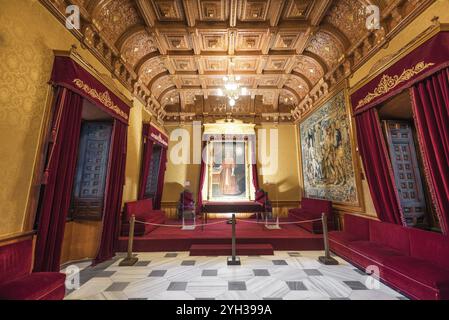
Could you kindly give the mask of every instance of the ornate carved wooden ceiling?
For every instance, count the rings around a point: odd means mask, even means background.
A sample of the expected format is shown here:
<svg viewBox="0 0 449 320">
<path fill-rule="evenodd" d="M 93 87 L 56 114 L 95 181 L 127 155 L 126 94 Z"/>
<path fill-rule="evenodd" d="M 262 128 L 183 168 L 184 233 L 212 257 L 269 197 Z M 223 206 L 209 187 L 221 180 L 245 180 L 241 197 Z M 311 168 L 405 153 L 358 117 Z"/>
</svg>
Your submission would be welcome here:
<svg viewBox="0 0 449 320">
<path fill-rule="evenodd" d="M 81 6 L 82 29 L 74 32 L 110 69 L 125 84 L 144 102 L 149 110 L 165 121 L 173 121 L 218 118 L 230 115 L 255 121 L 265 120 L 290 121 L 300 118 L 335 84 L 363 63 L 387 38 L 407 18 L 428 5 L 433 1 L 411 0 L 372 0 L 121 0 L 40 0 L 61 18 L 67 5 L 74 4 Z M 235 108 L 228 107 L 226 98 L 217 96 L 217 89 L 223 86 L 223 76 L 231 73 L 241 76 L 240 86 L 248 88 L 249 96 L 240 98 Z M 377 4 L 382 10 L 382 28 L 374 32 L 367 30 L 365 7 L 369 4 Z"/>
</svg>

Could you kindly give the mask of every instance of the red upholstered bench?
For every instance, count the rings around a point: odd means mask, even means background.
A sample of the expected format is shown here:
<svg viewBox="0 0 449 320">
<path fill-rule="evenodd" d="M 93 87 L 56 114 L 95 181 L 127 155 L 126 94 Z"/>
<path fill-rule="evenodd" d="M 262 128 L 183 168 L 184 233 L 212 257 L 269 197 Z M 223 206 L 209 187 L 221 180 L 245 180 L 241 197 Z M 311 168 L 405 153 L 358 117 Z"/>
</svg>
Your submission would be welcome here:
<svg viewBox="0 0 449 320">
<path fill-rule="evenodd" d="M 365 268 L 371 265 L 379 267 L 381 280 L 412 298 L 430 300 L 449 299 L 449 237 L 440 234 L 367 219 L 346 214 L 344 218 L 344 231 L 334 231 L 329 233 L 330 247 L 332 251 L 359 267 Z"/>
<path fill-rule="evenodd" d="M 135 215 L 136 220 L 147 222 L 155 224 L 165 224 L 165 212 L 160 210 L 153 210 L 153 204 L 152 199 L 145 199 L 126 203 L 124 208 L 124 212 L 122 216 L 122 223 L 121 236 L 129 236 L 129 221 L 132 215 Z M 150 225 L 137 223 L 135 225 L 135 236 L 143 236 L 149 233 L 157 228 L 157 226 Z"/>
<path fill-rule="evenodd" d="M 65 274 L 54 272 L 31 273 L 32 263 L 32 240 L 25 240 L 0 247 L 0 300 L 62 300 L 65 295 Z"/>
<path fill-rule="evenodd" d="M 329 230 L 333 230 L 333 221 L 332 202 L 324 200 L 305 198 L 303 198 L 301 202 L 301 208 L 289 209 L 289 219 L 295 221 L 304 221 L 318 219 L 322 218 L 322 213 L 326 213 L 328 220 L 328 226 Z M 316 221 L 314 222 L 300 223 L 297 225 L 313 233 L 320 234 L 322 233 L 322 221 Z"/>
</svg>

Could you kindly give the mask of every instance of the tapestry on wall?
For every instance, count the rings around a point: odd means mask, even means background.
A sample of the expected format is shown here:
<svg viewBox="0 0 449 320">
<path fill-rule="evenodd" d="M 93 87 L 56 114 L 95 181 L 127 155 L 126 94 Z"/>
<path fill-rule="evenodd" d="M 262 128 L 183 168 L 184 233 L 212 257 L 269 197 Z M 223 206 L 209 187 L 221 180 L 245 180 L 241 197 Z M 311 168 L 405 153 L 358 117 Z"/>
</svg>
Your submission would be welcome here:
<svg viewBox="0 0 449 320">
<path fill-rule="evenodd" d="M 359 202 L 357 188 L 357 184 L 353 162 L 353 152 L 351 144 L 351 130 L 346 105 L 345 93 L 342 91 L 304 120 L 300 125 L 300 130 L 304 187 L 304 193 L 305 197 L 325 199 L 339 204 L 351 206 L 358 206 Z"/>
</svg>

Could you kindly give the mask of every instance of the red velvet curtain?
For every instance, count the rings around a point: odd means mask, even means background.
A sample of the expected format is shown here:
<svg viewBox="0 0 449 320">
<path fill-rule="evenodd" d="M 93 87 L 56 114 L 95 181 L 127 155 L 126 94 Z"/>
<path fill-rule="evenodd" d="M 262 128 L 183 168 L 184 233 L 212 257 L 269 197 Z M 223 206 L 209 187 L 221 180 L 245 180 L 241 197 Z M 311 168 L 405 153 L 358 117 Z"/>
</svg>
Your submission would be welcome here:
<svg viewBox="0 0 449 320">
<path fill-rule="evenodd" d="M 115 118 L 111 146 L 111 154 L 110 152 L 104 204 L 103 225 L 100 246 L 94 263 L 99 263 L 112 258 L 114 254 L 115 245 L 119 235 L 119 227 L 123 190 L 125 179 L 126 151 L 127 151 L 127 136 L 128 126 Z"/>
<path fill-rule="evenodd" d="M 199 214 L 201 213 L 202 203 L 203 203 L 202 192 L 204 185 L 206 173 L 206 164 L 204 161 L 203 156 L 201 159 L 200 175 L 199 180 L 199 186 L 197 198 L 196 213 Z"/>
<path fill-rule="evenodd" d="M 449 231 L 449 69 L 445 69 L 417 84 L 411 89 L 412 92 L 413 108 L 420 144 L 422 148 L 426 171 L 432 189 L 432 195 L 437 204 L 441 227 L 446 235 Z"/>
<path fill-rule="evenodd" d="M 145 194 L 146 184 L 148 179 L 152 156 L 154 142 L 144 136 L 144 147 L 141 166 L 141 172 L 139 185 L 139 189 L 138 200 L 142 200 L 145 198 Z"/>
<path fill-rule="evenodd" d="M 67 214 L 69 210 L 76 167 L 80 133 L 83 100 L 81 96 L 65 88 L 59 87 L 58 90 L 52 125 L 52 134 L 45 173 L 46 183 L 40 205 L 34 268 L 35 272 L 60 271 L 60 259 Z"/>
<path fill-rule="evenodd" d="M 160 167 L 158 180 L 157 193 L 156 197 L 153 204 L 155 209 L 160 210 L 161 208 L 161 203 L 164 185 L 165 176 L 167 161 L 167 148 L 163 147 L 162 150 Z"/>
<path fill-rule="evenodd" d="M 357 133 L 360 152 L 371 194 L 378 217 L 382 221 L 397 224 L 403 224 L 402 214 L 396 187 L 394 181 L 392 168 L 377 112 L 376 108 L 372 108 L 367 111 L 356 116 Z"/>
</svg>

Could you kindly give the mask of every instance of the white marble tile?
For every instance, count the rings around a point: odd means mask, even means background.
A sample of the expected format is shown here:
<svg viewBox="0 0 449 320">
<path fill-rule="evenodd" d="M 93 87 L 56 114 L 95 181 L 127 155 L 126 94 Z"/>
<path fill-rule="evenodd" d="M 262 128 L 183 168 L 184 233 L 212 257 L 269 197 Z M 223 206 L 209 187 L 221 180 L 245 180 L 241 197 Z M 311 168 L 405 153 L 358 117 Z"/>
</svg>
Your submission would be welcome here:
<svg viewBox="0 0 449 320">
<path fill-rule="evenodd" d="M 284 281 L 280 281 L 274 278 L 270 277 L 256 277 L 251 279 L 246 282 L 247 290 L 256 294 L 260 297 L 265 298 L 281 298 L 291 291 L 290 290 Z"/>
<path fill-rule="evenodd" d="M 218 277 L 221 279 L 229 281 L 245 281 L 250 279 L 254 277 L 254 273 L 253 273 L 252 269 L 246 268 L 239 266 L 232 266 L 228 267 L 222 268 L 218 270 Z"/>
<path fill-rule="evenodd" d="M 352 290 L 342 282 L 332 278 L 325 276 L 312 276 L 314 277 L 309 277 L 303 281 L 304 285 L 306 286 L 308 290 L 319 293 L 320 295 L 325 296 L 331 298 L 346 298 L 350 295 Z"/>
<path fill-rule="evenodd" d="M 196 298 L 214 298 L 220 295 L 225 293 L 228 289 L 228 282 L 223 280 L 215 279 L 203 279 L 203 281 L 190 281 L 187 286 L 186 292 L 187 292 Z"/>
<path fill-rule="evenodd" d="M 91 296 L 99 294 L 104 291 L 112 284 L 112 280 L 108 278 L 93 278 L 87 282 L 78 289 L 74 291 L 65 298 L 69 300 L 74 300 L 83 299 L 84 297 Z"/>
<path fill-rule="evenodd" d="M 129 284 L 127 288 L 123 291 L 129 298 L 146 298 L 159 293 L 164 292 L 169 288 L 170 282 L 163 278 L 147 278 L 147 279 L 134 282 Z"/>
<path fill-rule="evenodd" d="M 277 279 L 282 281 L 301 280 L 307 277 L 306 273 L 301 269 L 297 267 L 285 266 L 272 266 L 268 268 L 268 272 L 269 271 L 271 276 Z"/>
</svg>

